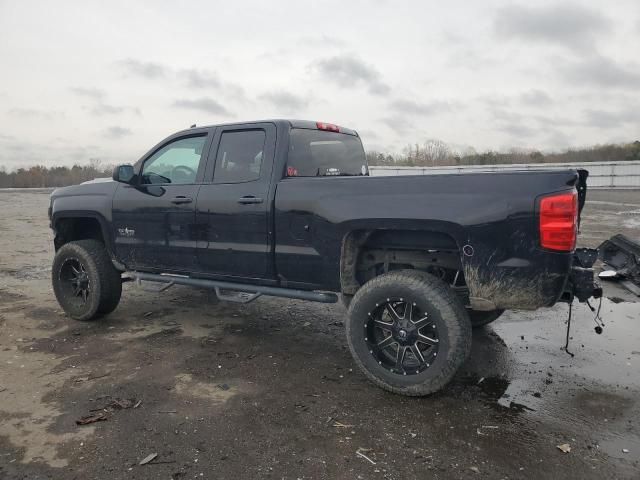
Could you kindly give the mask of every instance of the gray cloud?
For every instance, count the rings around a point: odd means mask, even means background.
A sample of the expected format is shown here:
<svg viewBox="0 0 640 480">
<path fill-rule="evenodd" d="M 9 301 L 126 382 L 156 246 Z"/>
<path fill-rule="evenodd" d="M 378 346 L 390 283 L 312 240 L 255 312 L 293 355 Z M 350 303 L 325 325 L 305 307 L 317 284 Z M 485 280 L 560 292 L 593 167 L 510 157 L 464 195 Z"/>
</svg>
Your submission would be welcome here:
<svg viewBox="0 0 640 480">
<path fill-rule="evenodd" d="M 544 106 L 549 105 L 553 103 L 551 97 L 545 92 L 541 90 L 537 89 L 533 89 L 526 92 L 521 93 L 519 97 L 521 102 L 527 105 L 534 106 Z"/>
<path fill-rule="evenodd" d="M 187 85 L 192 88 L 218 88 L 221 86 L 221 82 L 217 73 L 194 69 L 184 69 L 179 72 L 179 75 L 183 77 L 187 81 Z"/>
<path fill-rule="evenodd" d="M 128 128 L 117 126 L 112 126 L 105 129 L 104 136 L 111 139 L 118 139 L 132 134 L 132 131 Z"/>
<path fill-rule="evenodd" d="M 230 112 L 222 105 L 218 102 L 210 98 L 203 97 L 196 99 L 181 99 L 177 100 L 173 103 L 173 107 L 194 110 L 198 110 L 218 115 L 230 115 Z"/>
<path fill-rule="evenodd" d="M 522 123 L 507 123 L 497 127 L 497 130 L 501 131 L 508 134 L 513 137 L 520 138 L 526 137 L 529 138 L 536 136 L 539 132 L 538 130 L 526 125 Z"/>
<path fill-rule="evenodd" d="M 615 128 L 620 127 L 627 123 L 640 123 L 640 108 L 627 107 L 617 111 L 594 109 L 587 109 L 584 111 L 585 117 L 585 121 L 588 126 L 602 128 Z"/>
<path fill-rule="evenodd" d="M 328 80 L 335 82 L 338 86 L 351 88 L 363 84 L 367 86 L 370 93 L 377 95 L 387 95 L 390 91 L 390 87 L 382 81 L 380 73 L 373 67 L 352 56 L 346 55 L 342 55 L 318 60 L 313 66 Z"/>
<path fill-rule="evenodd" d="M 575 85 L 593 85 L 606 88 L 611 87 L 626 87 L 634 89 L 640 88 L 640 67 L 636 64 L 629 66 L 619 64 L 609 58 L 599 55 L 594 55 L 582 61 L 568 63 L 559 67 L 560 74 L 568 81 Z"/>
<path fill-rule="evenodd" d="M 97 88 L 89 87 L 70 87 L 70 91 L 79 96 L 91 98 L 95 100 L 102 100 L 106 95 L 105 91 Z"/>
<path fill-rule="evenodd" d="M 120 67 L 130 75 L 143 77 L 149 79 L 161 78 L 166 76 L 168 68 L 158 63 L 141 61 L 136 59 L 128 58 L 117 62 Z"/>
<path fill-rule="evenodd" d="M 309 102 L 308 99 L 283 90 L 279 90 L 277 91 L 269 92 L 262 94 L 259 98 L 286 112 L 298 112 L 306 108 Z"/>
<path fill-rule="evenodd" d="M 569 3 L 540 6 L 510 5 L 499 9 L 496 14 L 494 26 L 498 35 L 509 38 L 518 38 L 529 41 L 540 41 L 559 45 L 574 49 L 588 49 L 592 47 L 598 35 L 610 31 L 612 25 L 602 14 L 577 4 Z"/>
<path fill-rule="evenodd" d="M 60 117 L 64 117 L 64 113 L 57 111 L 50 111 L 28 108 L 13 108 L 6 111 L 9 115 L 14 117 L 27 120 L 28 119 L 33 119 L 52 120 Z"/>
<path fill-rule="evenodd" d="M 414 122 L 411 121 L 404 116 L 400 115 L 393 115 L 380 119 L 380 121 L 397 134 L 400 135 L 404 135 L 408 133 L 414 129 Z"/>
<path fill-rule="evenodd" d="M 456 104 L 444 101 L 434 100 L 425 103 L 403 99 L 397 100 L 390 103 L 390 108 L 398 113 L 414 115 L 427 116 L 435 115 L 453 110 L 456 106 Z"/>
<path fill-rule="evenodd" d="M 115 115 L 127 113 L 132 113 L 136 115 L 141 115 L 140 109 L 136 107 L 120 106 L 100 103 L 89 107 L 85 106 L 84 109 L 92 115 L 97 116 Z"/>
<path fill-rule="evenodd" d="M 300 44 L 306 45 L 310 47 L 320 47 L 324 48 L 331 47 L 343 47 L 347 44 L 344 41 L 336 37 L 330 36 L 324 34 L 320 36 L 310 36 L 302 37 L 299 41 Z"/>
</svg>

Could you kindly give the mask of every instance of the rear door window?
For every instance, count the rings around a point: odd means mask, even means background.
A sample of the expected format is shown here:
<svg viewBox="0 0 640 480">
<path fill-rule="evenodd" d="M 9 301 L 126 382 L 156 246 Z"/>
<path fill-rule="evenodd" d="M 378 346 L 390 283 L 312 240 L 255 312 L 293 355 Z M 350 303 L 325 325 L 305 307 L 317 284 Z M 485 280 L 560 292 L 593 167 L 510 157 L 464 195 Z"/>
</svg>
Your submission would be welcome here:
<svg viewBox="0 0 640 480">
<path fill-rule="evenodd" d="M 291 177 L 300 176 L 306 177 L 313 176 L 359 176 L 368 174 L 365 153 L 359 137 L 347 134 L 318 130 L 294 128 L 290 132 L 290 140 L 287 165 L 287 176 Z"/>
<path fill-rule="evenodd" d="M 262 168 L 266 135 L 265 130 L 254 130 L 227 131 L 222 133 L 216 157 L 214 176 L 214 183 L 239 183 L 259 180 Z"/>
</svg>

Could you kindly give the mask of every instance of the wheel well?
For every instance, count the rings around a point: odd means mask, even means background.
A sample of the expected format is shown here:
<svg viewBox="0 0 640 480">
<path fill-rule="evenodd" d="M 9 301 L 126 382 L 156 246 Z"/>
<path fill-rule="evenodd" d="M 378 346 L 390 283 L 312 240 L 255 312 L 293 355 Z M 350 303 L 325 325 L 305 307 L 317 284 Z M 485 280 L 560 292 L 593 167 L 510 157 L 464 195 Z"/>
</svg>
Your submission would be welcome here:
<svg viewBox="0 0 640 480">
<path fill-rule="evenodd" d="M 105 243 L 105 241 L 100 223 L 96 218 L 86 217 L 76 217 L 72 218 L 62 218 L 56 221 L 55 226 L 55 236 L 54 243 L 56 251 L 65 244 L 71 241 L 89 239 L 93 239 Z"/>
<path fill-rule="evenodd" d="M 425 271 L 443 279 L 453 286 L 464 285 L 461 268 L 460 251 L 453 237 L 445 233 L 430 231 L 406 230 L 365 230 L 351 232 L 344 238 L 341 259 L 341 289 L 344 294 L 353 295 L 365 283 L 375 277 L 392 270 L 411 269 Z"/>
</svg>

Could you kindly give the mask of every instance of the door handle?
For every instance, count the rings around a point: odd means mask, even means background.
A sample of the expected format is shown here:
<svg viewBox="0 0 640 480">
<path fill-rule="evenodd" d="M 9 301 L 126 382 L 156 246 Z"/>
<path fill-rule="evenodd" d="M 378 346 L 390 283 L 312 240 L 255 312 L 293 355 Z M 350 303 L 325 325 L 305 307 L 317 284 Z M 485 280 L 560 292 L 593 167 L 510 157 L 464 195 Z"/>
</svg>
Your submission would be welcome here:
<svg viewBox="0 0 640 480">
<path fill-rule="evenodd" d="M 171 201 L 171 203 L 176 204 L 183 204 L 192 203 L 193 199 L 191 197 L 183 196 L 175 196 Z"/>
<path fill-rule="evenodd" d="M 263 199 L 258 197 L 252 196 L 242 196 L 238 201 L 238 203 L 243 204 L 258 204 L 263 203 Z"/>
</svg>

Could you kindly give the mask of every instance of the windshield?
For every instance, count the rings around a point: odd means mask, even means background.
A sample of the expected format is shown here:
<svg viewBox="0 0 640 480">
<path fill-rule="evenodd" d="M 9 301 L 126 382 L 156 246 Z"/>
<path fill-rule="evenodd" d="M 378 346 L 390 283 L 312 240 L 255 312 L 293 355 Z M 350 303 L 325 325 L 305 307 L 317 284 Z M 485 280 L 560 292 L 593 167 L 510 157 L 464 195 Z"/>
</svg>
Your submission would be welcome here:
<svg viewBox="0 0 640 480">
<path fill-rule="evenodd" d="M 346 176 L 367 175 L 368 172 L 364 150 L 360 139 L 356 136 L 326 131 L 294 128 L 290 132 L 290 141 L 287 166 L 287 176 L 291 177 L 300 176 Z"/>
</svg>

